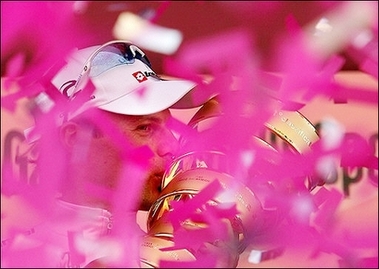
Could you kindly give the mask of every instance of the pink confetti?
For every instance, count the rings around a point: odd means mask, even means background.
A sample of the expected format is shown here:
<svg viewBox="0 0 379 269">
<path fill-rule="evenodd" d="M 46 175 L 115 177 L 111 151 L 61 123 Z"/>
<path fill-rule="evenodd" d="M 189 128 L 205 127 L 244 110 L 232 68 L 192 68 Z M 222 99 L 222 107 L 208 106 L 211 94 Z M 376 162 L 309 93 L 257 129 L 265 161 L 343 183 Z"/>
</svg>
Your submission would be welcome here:
<svg viewBox="0 0 379 269">
<path fill-rule="evenodd" d="M 224 150 L 230 157 L 230 173 L 236 181 L 250 188 L 268 214 L 252 211 L 263 223 L 263 228 L 252 225 L 246 228 L 246 241 L 253 246 L 259 245 L 259 232 L 266 232 L 265 243 L 281 250 L 291 246 L 300 251 L 304 246 L 312 249 L 311 260 L 325 253 L 337 254 L 340 267 L 378 267 L 378 254 L 362 253 L 361 249 L 367 247 L 377 251 L 377 232 L 368 228 L 359 232 L 360 238 L 347 231 L 340 237 L 334 236 L 333 229 L 337 222 L 336 215 L 344 198 L 342 193 L 328 184 L 317 168 L 327 158 L 334 157 L 339 168 L 348 169 L 369 168 L 376 188 L 378 167 L 377 146 L 373 148 L 364 137 L 350 133 L 344 134 L 343 139 L 332 148 L 321 147 L 329 142 L 328 137 L 321 136 L 319 142 L 312 145 L 311 153 L 295 154 L 287 148 L 276 151 L 263 149 L 251 143 L 251 137 L 257 137 L 266 130 L 265 124 L 276 110 L 298 111 L 318 97 L 326 97 L 338 104 L 356 102 L 375 107 L 378 102 L 377 92 L 358 87 L 348 87 L 335 82 L 334 77 L 343 67 L 345 60 L 339 50 L 326 57 L 312 52 L 305 41 L 306 37 L 299 19 L 288 9 L 284 10 L 288 13 L 284 22 L 286 29 L 276 41 L 268 59 L 281 76 L 265 71 L 260 65 L 261 54 L 245 29 L 233 29 L 183 44 L 176 56 L 164 58 L 164 70 L 167 75 L 188 79 L 198 83 L 193 99 L 199 102 L 217 94 L 223 106 L 210 130 L 200 133 L 177 120 L 171 120 L 170 127 L 179 135 L 184 146 L 181 151 L 212 149 Z M 2 97 L 2 108 L 14 113 L 20 99 L 34 97 L 43 92 L 55 103 L 48 113 L 42 113 L 43 107 L 36 104 L 32 111 L 39 119 L 32 134 L 43 134 L 38 144 L 41 151 L 38 161 L 39 184 L 30 186 L 13 174 L 12 164 L 4 162 L 2 168 L 2 194 L 6 196 L 18 194 L 40 214 L 43 221 L 49 220 L 56 191 L 61 185 L 66 172 L 55 132 L 57 124 L 67 113 L 80 107 L 92 94 L 94 87 L 90 81 L 71 103 L 57 93 L 50 81 L 55 72 L 62 67 L 62 60 L 72 48 L 92 45 L 97 36 L 109 36 L 109 32 L 97 29 L 93 32 L 80 22 L 91 8 L 91 2 L 80 3 L 70 1 L 64 3 L 2 2 L 2 62 L 5 92 L 15 85 L 16 91 Z M 119 189 L 113 190 L 90 183 L 84 187 L 96 197 L 113 197 L 113 234 L 99 244 L 118 251 L 115 259 L 109 262 L 115 267 L 133 267 L 139 260 L 140 236 L 144 234 L 135 222 L 137 203 L 142 187 L 143 177 L 153 153 L 148 147 L 134 148 L 119 130 L 103 115 L 94 109 L 88 112 L 88 120 L 113 140 L 125 165 L 121 172 Z M 196 261 L 188 262 L 160 261 L 160 267 L 215 267 L 219 256 L 201 251 L 215 241 L 228 239 L 228 225 L 223 221 L 232 219 L 238 212 L 235 203 L 223 203 L 213 206 L 206 204 L 224 190 L 219 181 L 215 180 L 190 200 L 172 202 L 167 218 L 174 227 L 174 246 L 160 249 L 161 252 L 185 249 L 197 250 Z M 36 231 L 10 227 L 9 238 L 2 240 L 2 267 L 35 267 L 50 265 L 55 246 L 48 235 L 30 243 L 36 244 L 28 252 L 17 248 L 16 240 L 27 237 Z M 356 63 L 360 70 L 378 79 L 378 26 L 377 19 L 366 29 L 354 34 L 344 50 Z M 287 6 L 283 2 L 225 3 L 218 4 L 238 16 L 263 21 L 268 17 L 273 18 Z M 72 257 L 62 257 L 64 263 L 70 258 L 74 264 L 81 264 L 85 257 L 78 241 L 84 240 L 81 235 L 72 230 L 68 235 Z M 149 20 L 158 25 L 161 17 L 175 4 L 164 0 Z M 180 224 L 187 220 L 205 224 L 206 228 L 186 231 Z M 313 4 L 327 11 L 340 7 L 339 3 L 325 1 Z M 88 144 L 77 148 L 77 161 L 84 161 Z M 139 88 L 139 98 L 145 98 L 145 88 Z M 310 176 L 311 180 L 310 187 L 304 183 Z M 203 80 L 206 74 L 212 79 Z M 200 8 L 206 3 L 197 3 Z M 377 3 L 373 2 L 373 8 L 377 8 Z M 2 220 L 9 216 L 2 214 Z"/>
</svg>

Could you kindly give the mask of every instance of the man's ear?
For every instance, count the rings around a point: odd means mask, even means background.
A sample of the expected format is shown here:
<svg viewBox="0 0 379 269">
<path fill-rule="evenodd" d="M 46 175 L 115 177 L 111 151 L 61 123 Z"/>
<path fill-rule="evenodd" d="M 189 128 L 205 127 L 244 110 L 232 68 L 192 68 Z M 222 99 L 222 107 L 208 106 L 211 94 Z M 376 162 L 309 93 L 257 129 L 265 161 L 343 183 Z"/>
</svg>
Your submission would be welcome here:
<svg viewBox="0 0 379 269">
<path fill-rule="evenodd" d="M 60 140 L 63 146 L 68 149 L 71 150 L 75 144 L 76 141 L 78 136 L 79 125 L 77 123 L 70 121 L 63 123 L 59 131 Z"/>
</svg>

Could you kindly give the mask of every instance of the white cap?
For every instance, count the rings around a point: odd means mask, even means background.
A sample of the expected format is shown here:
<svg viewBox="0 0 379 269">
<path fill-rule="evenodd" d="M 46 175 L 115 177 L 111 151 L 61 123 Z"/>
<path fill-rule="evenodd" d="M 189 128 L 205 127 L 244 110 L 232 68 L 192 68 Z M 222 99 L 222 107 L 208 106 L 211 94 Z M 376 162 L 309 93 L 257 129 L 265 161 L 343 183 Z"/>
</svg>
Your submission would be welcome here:
<svg viewBox="0 0 379 269">
<path fill-rule="evenodd" d="M 67 60 L 67 65 L 63 67 L 53 79 L 52 82 L 61 92 L 69 96 L 73 96 L 73 92 L 79 92 L 83 81 L 79 82 L 78 80 L 84 80 L 82 76 L 85 71 L 89 66 L 89 78 L 95 87 L 95 89 L 90 99 L 86 102 L 76 111 L 70 117 L 80 114 L 91 107 L 96 107 L 103 110 L 115 113 L 129 115 L 143 115 L 155 113 L 171 107 L 196 86 L 194 82 L 186 80 L 164 80 L 158 77 L 151 68 L 145 54 L 137 47 L 126 41 L 117 41 L 108 42 L 102 46 L 95 46 L 75 51 L 71 54 Z M 118 43 L 123 43 L 127 44 L 129 56 L 139 54 L 137 57 L 129 58 L 109 50 L 99 52 L 100 48 Z M 96 59 L 92 56 L 96 53 Z M 92 57 L 91 61 L 87 60 Z"/>
</svg>

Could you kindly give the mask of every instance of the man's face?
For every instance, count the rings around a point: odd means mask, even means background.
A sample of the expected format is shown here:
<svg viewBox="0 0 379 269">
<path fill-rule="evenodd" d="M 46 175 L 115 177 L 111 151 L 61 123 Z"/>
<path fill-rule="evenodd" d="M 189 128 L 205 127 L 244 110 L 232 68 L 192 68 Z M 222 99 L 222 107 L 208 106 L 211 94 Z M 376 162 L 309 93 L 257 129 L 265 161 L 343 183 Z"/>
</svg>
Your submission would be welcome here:
<svg viewBox="0 0 379 269">
<path fill-rule="evenodd" d="M 104 112 L 110 124 L 114 125 L 120 133 L 123 138 L 126 138 L 130 150 L 144 148 L 148 148 L 148 156 L 142 155 L 143 161 L 147 163 L 143 170 L 143 183 L 141 193 L 139 197 L 141 197 L 139 208 L 141 210 L 148 210 L 152 204 L 156 201 L 161 191 L 161 181 L 165 170 L 172 160 L 172 158 L 177 152 L 179 143 L 171 131 L 168 126 L 171 116 L 169 109 L 158 113 L 142 116 L 131 116 Z M 119 181 L 122 169 L 132 161 L 121 158 L 126 154 L 121 154 L 123 148 L 109 132 L 98 131 L 94 130 L 88 149 L 88 157 L 85 163 L 83 169 L 87 170 L 87 177 L 91 182 L 104 187 L 113 191 L 117 191 L 120 185 Z M 128 158 L 141 158 L 136 150 L 136 155 L 128 154 Z M 135 178 L 123 178 L 128 181 L 126 184 L 131 183 Z"/>
</svg>

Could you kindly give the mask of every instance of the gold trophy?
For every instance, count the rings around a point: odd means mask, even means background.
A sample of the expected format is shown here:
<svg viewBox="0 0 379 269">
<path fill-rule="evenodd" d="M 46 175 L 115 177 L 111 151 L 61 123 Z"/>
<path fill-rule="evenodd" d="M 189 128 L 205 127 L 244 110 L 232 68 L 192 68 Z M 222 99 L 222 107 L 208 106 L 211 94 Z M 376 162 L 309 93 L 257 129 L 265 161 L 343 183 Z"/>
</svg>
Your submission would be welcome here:
<svg viewBox="0 0 379 269">
<path fill-rule="evenodd" d="M 214 258 L 212 267 L 237 267 L 239 255 L 245 250 L 251 239 L 262 234 L 268 225 L 275 226 L 280 220 L 280 213 L 271 208 L 265 208 L 262 196 L 258 195 L 259 190 L 254 190 L 242 181 L 235 177 L 231 164 L 230 156 L 219 150 L 210 149 L 190 151 L 176 158 L 165 173 L 162 184 L 162 194 L 148 211 L 147 232 L 141 243 L 141 268 L 158 268 L 162 262 L 178 262 L 177 268 L 183 264 L 187 267 L 191 267 L 200 261 L 204 261 L 208 255 Z M 265 127 L 284 141 L 297 154 L 302 154 L 311 150 L 311 145 L 319 139 L 316 129 L 303 115 L 296 111 L 275 111 L 271 118 L 266 122 Z M 206 221 L 209 214 L 206 209 L 212 207 L 228 209 L 235 205 L 235 214 L 230 214 L 220 218 L 223 226 L 227 227 L 225 234 L 219 238 L 215 237 L 211 240 L 204 239 L 200 248 L 198 244 L 182 246 L 175 246 L 175 237 L 177 233 L 187 233 L 190 238 L 197 231 L 212 233 L 212 226 Z M 197 112 L 188 125 L 196 130 L 205 129 L 200 125 L 218 118 L 222 113 L 217 99 L 211 99 Z M 203 203 L 193 207 L 188 203 L 209 187 L 214 187 L 219 186 L 219 191 Z M 275 163 L 276 149 L 260 137 L 253 137 L 254 145 L 272 153 L 266 161 Z M 305 182 L 309 191 L 324 182 L 307 177 Z M 169 215 L 178 209 L 184 217 L 174 223 Z M 275 184 L 268 179 L 264 183 L 267 188 L 275 188 Z M 177 206 L 181 203 L 181 208 L 174 207 L 175 202 Z M 193 214 L 185 214 L 188 209 Z M 185 263 L 192 263 L 192 266 L 186 266 Z"/>
</svg>

